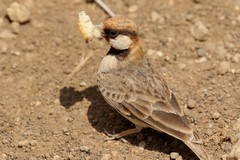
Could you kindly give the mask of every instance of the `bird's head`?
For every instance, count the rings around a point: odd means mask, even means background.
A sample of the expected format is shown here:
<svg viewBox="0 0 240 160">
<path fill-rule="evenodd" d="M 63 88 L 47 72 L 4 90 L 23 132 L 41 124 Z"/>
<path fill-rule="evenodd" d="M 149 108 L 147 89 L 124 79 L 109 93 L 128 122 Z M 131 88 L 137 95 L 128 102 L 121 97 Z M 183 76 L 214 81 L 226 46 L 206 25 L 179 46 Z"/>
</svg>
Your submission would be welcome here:
<svg viewBox="0 0 240 160">
<path fill-rule="evenodd" d="M 111 46 L 111 50 L 110 48 L 109 54 L 113 54 L 117 56 L 118 58 L 123 59 L 134 62 L 136 62 L 136 63 L 143 58 L 143 52 L 140 43 L 139 33 L 137 25 L 132 21 L 124 17 L 120 16 L 116 16 L 106 20 L 103 24 L 102 30 L 102 34 L 103 36 L 108 42 Z"/>
<path fill-rule="evenodd" d="M 138 28 L 135 23 L 128 19 L 120 16 L 116 16 L 106 20 L 103 24 L 103 32 L 102 32 L 104 37 L 114 49 L 119 50 L 123 50 L 130 49 L 134 44 L 138 43 L 139 39 L 139 35 Z"/>
</svg>

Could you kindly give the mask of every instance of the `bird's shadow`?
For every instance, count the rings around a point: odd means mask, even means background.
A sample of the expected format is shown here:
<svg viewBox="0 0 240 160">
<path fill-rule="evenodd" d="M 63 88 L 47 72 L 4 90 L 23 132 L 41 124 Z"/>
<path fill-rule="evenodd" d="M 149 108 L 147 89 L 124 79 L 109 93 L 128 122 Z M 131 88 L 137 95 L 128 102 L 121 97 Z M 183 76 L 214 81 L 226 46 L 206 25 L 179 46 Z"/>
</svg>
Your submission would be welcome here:
<svg viewBox="0 0 240 160">
<path fill-rule="evenodd" d="M 82 91 L 78 91 L 72 87 L 65 87 L 60 90 L 60 95 L 59 97 L 61 105 L 67 109 L 71 107 L 76 103 L 83 100 L 83 98 L 87 98 L 91 103 L 88 109 L 87 114 L 88 119 L 92 126 L 99 132 L 107 132 L 105 131 L 118 133 L 120 132 L 134 127 L 134 125 L 130 122 L 124 118 L 118 113 L 110 106 L 106 103 L 98 89 L 97 86 L 92 86 Z M 145 129 L 141 131 L 143 139 L 139 139 L 136 134 L 130 135 L 123 138 L 133 145 L 138 145 L 141 140 L 145 140 L 146 144 L 145 149 L 158 151 L 169 155 L 172 152 L 177 152 L 181 155 L 184 160 L 196 160 L 198 159 L 196 155 L 182 142 L 178 140 L 163 133 L 160 133 L 151 129 Z"/>
</svg>

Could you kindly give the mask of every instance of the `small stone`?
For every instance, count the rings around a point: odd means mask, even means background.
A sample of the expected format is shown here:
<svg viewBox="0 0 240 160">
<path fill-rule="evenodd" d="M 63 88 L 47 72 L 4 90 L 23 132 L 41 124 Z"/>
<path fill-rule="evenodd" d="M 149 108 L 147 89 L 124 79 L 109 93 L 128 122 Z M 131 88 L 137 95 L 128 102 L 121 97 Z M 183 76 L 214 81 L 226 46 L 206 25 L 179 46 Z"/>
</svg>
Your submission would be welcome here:
<svg viewBox="0 0 240 160">
<path fill-rule="evenodd" d="M 11 32 L 8 30 L 2 30 L 0 33 L 0 38 L 5 39 L 12 39 L 16 38 L 16 35 Z"/>
<path fill-rule="evenodd" d="M 21 54 L 21 52 L 19 51 L 15 51 L 14 50 L 13 55 L 18 56 L 22 55 Z"/>
<path fill-rule="evenodd" d="M 101 159 L 102 160 L 109 160 L 111 156 L 110 154 L 104 154 Z"/>
<path fill-rule="evenodd" d="M 20 148 L 25 147 L 29 145 L 29 140 L 22 140 L 24 141 L 19 141 L 18 144 L 19 149 Z"/>
<path fill-rule="evenodd" d="M 192 99 L 189 99 L 187 103 L 187 107 L 188 109 L 192 109 L 195 108 L 196 104 L 196 101 Z"/>
<path fill-rule="evenodd" d="M 18 34 L 20 31 L 20 24 L 17 22 L 13 22 L 12 24 L 11 22 L 11 26 L 13 33 Z"/>
<path fill-rule="evenodd" d="M 64 133 L 62 134 L 69 135 L 70 135 L 70 132 L 68 128 L 66 127 L 64 127 L 62 131 Z"/>
<path fill-rule="evenodd" d="M 86 146 L 80 146 L 79 150 L 86 153 L 90 153 L 90 148 Z"/>
<path fill-rule="evenodd" d="M 136 12 L 138 10 L 138 6 L 136 5 L 131 5 L 128 9 L 129 12 L 132 13 Z"/>
<path fill-rule="evenodd" d="M 21 23 L 25 23 L 29 21 L 30 21 L 30 13 L 27 7 L 16 2 L 13 2 L 7 9 L 7 14 L 9 18 L 11 21 L 15 21 Z"/>
<path fill-rule="evenodd" d="M 140 149 L 144 150 L 145 146 L 146 146 L 146 142 L 145 141 L 141 141 L 141 143 L 140 141 L 138 145 Z"/>
<path fill-rule="evenodd" d="M 176 160 L 183 160 L 182 156 L 179 155 Z"/>
<path fill-rule="evenodd" d="M 156 57 L 162 57 L 164 54 L 160 51 L 158 51 L 150 49 L 147 51 L 147 55 L 153 58 Z"/>
<path fill-rule="evenodd" d="M 214 120 L 218 120 L 220 118 L 221 114 L 219 112 L 215 112 L 212 117 L 213 117 Z"/>
<path fill-rule="evenodd" d="M 207 28 L 202 24 L 203 23 L 199 21 L 197 22 L 191 27 L 190 32 L 191 34 L 196 40 L 201 41 L 205 41 L 207 39 L 209 32 Z"/>
<path fill-rule="evenodd" d="M 236 63 L 239 63 L 240 61 L 240 54 L 236 54 L 232 57 L 232 61 Z"/>
<path fill-rule="evenodd" d="M 29 142 L 31 146 L 36 146 L 38 142 L 35 140 L 30 140 Z"/>
<path fill-rule="evenodd" d="M 180 155 L 176 152 L 171 152 L 170 155 L 170 159 L 172 160 L 176 160 L 179 156 Z"/>
<path fill-rule="evenodd" d="M 213 131 L 212 129 L 208 128 L 205 133 L 206 135 L 211 136 L 212 136 L 214 132 Z"/>
<path fill-rule="evenodd" d="M 5 144 L 9 143 L 10 142 L 6 139 L 2 139 L 2 143 Z"/>
<path fill-rule="evenodd" d="M 160 17 L 160 15 L 155 11 L 154 10 L 151 14 L 151 18 L 152 22 L 156 22 Z"/>
<path fill-rule="evenodd" d="M 222 63 L 221 61 L 217 69 L 218 74 L 225 74 L 230 71 L 230 63 L 226 61 L 222 61 Z"/>
<path fill-rule="evenodd" d="M 193 22 L 194 21 L 194 17 L 193 14 L 187 14 L 186 16 L 186 20 L 190 22 Z"/>
<path fill-rule="evenodd" d="M 199 57 L 203 57 L 207 55 L 206 50 L 202 48 L 198 48 L 200 49 L 197 49 L 197 53 Z"/>
<path fill-rule="evenodd" d="M 197 64 L 203 63 L 207 61 L 207 58 L 206 57 L 202 57 L 200 58 L 196 60 L 195 59 L 195 63 L 199 63 Z"/>
<path fill-rule="evenodd" d="M 188 64 L 183 63 L 179 63 L 178 66 L 181 70 L 182 70 L 186 69 L 187 65 Z"/>
</svg>

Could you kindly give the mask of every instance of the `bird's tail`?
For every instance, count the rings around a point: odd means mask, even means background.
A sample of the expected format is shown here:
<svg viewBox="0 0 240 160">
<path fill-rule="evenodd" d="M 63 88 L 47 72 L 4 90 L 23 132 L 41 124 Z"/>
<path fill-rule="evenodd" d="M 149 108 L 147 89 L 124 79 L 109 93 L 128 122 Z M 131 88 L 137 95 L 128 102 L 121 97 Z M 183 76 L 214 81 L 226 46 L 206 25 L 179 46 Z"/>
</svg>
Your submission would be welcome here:
<svg viewBox="0 0 240 160">
<path fill-rule="evenodd" d="M 186 145 L 198 156 L 200 160 L 209 160 L 209 156 L 205 149 L 204 148 L 202 143 L 198 135 L 194 132 L 193 135 L 193 137 L 194 135 L 193 140 L 185 142 Z"/>
</svg>

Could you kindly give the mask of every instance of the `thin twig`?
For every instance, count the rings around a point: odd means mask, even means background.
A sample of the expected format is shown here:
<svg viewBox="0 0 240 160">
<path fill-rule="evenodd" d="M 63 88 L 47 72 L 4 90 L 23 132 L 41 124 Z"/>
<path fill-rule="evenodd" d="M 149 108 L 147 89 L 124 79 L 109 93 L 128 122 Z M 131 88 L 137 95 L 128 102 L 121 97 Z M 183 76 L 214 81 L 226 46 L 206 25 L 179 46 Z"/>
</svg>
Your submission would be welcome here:
<svg viewBox="0 0 240 160">
<path fill-rule="evenodd" d="M 71 74 L 68 75 L 69 79 L 70 78 L 74 75 L 80 70 L 82 69 L 82 68 L 89 59 L 89 58 L 93 56 L 93 52 L 91 53 L 86 56 L 82 56 L 80 61 L 78 65 L 72 70 Z"/>
<path fill-rule="evenodd" d="M 105 3 L 101 0 L 95 0 L 96 3 L 107 13 L 110 17 L 114 17 L 115 15 L 115 14 Z"/>
</svg>

